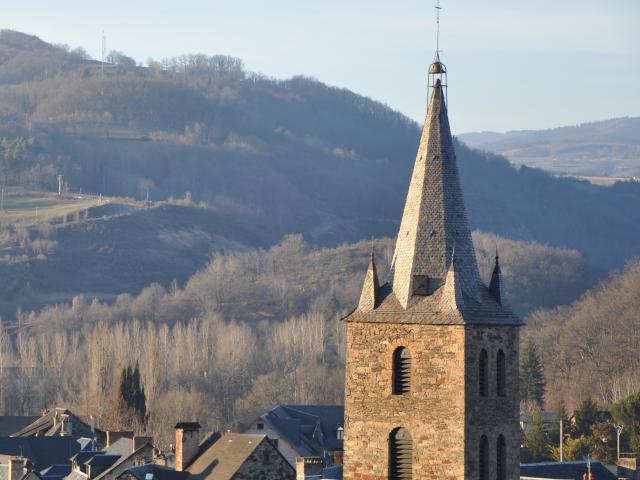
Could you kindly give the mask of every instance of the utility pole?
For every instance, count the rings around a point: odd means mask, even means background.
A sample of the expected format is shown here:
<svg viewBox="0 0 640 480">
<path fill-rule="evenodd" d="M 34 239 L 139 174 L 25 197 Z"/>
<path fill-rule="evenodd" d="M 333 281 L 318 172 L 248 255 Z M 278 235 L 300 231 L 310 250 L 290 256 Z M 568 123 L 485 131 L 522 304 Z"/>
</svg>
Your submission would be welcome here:
<svg viewBox="0 0 640 480">
<path fill-rule="evenodd" d="M 620 460 L 620 437 L 623 430 L 623 425 L 615 425 L 617 436 L 617 461 L 619 464 Z"/>
<path fill-rule="evenodd" d="M 563 419 L 560 419 L 560 436 L 559 440 L 560 454 L 560 461 L 562 464 L 563 460 Z"/>
<path fill-rule="evenodd" d="M 62 196 L 63 184 L 63 176 L 62 174 L 58 174 L 57 176 L 58 182 L 58 196 Z"/>
</svg>

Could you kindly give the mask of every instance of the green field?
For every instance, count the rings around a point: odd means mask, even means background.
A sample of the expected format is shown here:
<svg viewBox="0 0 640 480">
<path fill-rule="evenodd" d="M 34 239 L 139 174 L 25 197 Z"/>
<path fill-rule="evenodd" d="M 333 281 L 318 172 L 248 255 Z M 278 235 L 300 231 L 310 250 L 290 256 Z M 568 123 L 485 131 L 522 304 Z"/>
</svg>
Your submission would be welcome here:
<svg viewBox="0 0 640 480">
<path fill-rule="evenodd" d="M 91 197 L 75 198 L 70 197 L 60 198 L 54 195 L 30 194 L 29 195 L 21 194 L 17 195 L 5 194 L 0 211 L 0 226 L 11 225 L 21 225 L 28 226 L 47 221 L 90 208 L 95 206 L 104 204 L 106 201 Z"/>
</svg>

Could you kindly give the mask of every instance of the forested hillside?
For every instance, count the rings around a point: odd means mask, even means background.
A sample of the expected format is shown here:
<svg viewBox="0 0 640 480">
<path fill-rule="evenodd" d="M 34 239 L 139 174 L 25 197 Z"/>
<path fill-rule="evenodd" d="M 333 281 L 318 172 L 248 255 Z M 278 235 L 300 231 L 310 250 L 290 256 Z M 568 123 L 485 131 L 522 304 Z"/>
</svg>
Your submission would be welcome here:
<svg viewBox="0 0 640 480">
<path fill-rule="evenodd" d="M 89 59 L 83 51 L 55 47 L 27 35 L 6 31 L 0 34 L 0 173 L 5 183 L 53 190 L 58 172 L 63 174 L 71 190 L 144 198 L 148 190 L 151 199 L 182 198 L 189 192 L 195 202 L 205 201 L 210 209 L 237 217 L 242 224 L 268 224 L 266 244 L 289 233 L 302 233 L 309 242 L 325 246 L 396 234 L 419 134 L 419 125 L 385 106 L 343 89 L 329 87 L 313 79 L 301 77 L 277 81 L 245 70 L 240 59 L 223 56 L 190 55 L 137 66 L 123 54 L 112 53 L 106 66 Z M 472 227 L 509 238 L 578 249 L 593 266 L 606 269 L 622 265 L 627 258 L 640 254 L 640 208 L 640 184 L 624 184 L 607 189 L 572 180 L 558 180 L 538 170 L 514 168 L 501 157 L 475 152 L 458 143 L 456 147 Z M 456 111 L 450 113 L 455 127 Z"/>
<path fill-rule="evenodd" d="M 478 132 L 463 134 L 459 137 L 470 146 L 503 155 L 516 164 L 523 164 L 555 172 L 579 175 L 625 177 L 633 176 L 640 177 L 640 116 L 607 120 L 545 130 L 510 131 L 505 133 L 487 132 Z"/>
<path fill-rule="evenodd" d="M 640 263 L 636 260 L 627 264 L 623 271 L 612 276 L 571 305 L 536 312 L 528 317 L 528 333 L 540 347 L 547 380 L 547 403 L 556 406 L 561 398 L 570 406 L 575 406 L 584 396 L 590 396 L 600 404 L 610 404 L 640 390 L 640 380 L 638 373 L 640 359 L 638 353 L 640 342 L 639 316 L 640 308 Z"/>
<path fill-rule="evenodd" d="M 0 374 L 0 381 L 11 387 L 0 390 L 0 411 L 16 414 L 36 412 L 55 404 L 71 405 L 80 412 L 92 412 L 104 428 L 126 428 L 118 414 L 117 387 L 122 369 L 139 362 L 150 418 L 146 429 L 160 442 L 172 442 L 171 425 L 183 418 L 199 418 L 207 428 L 227 428 L 252 420 L 257 414 L 279 403 L 341 403 L 343 392 L 343 329 L 338 320 L 356 304 L 372 245 L 370 241 L 328 249 L 314 249 L 298 235 L 287 237 L 269 250 L 232 251 L 215 255 L 211 262 L 187 281 L 184 287 L 151 285 L 136 296 L 122 294 L 109 303 L 77 295 L 68 305 L 51 305 L 39 312 L 20 314 L 17 324 L 0 326 L 0 360 L 5 367 Z M 583 258 L 577 252 L 515 242 L 478 233 L 474 234 L 483 278 L 489 278 L 496 245 L 500 248 L 508 302 L 519 311 L 570 301 L 591 283 Z M 384 282 L 394 242 L 387 238 L 374 243 L 380 274 Z"/>
</svg>

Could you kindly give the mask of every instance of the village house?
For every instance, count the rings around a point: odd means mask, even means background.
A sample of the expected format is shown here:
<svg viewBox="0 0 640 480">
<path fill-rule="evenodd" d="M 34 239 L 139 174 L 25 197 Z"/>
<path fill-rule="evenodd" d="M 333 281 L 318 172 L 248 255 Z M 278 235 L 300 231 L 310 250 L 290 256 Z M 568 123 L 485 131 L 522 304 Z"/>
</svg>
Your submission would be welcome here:
<svg viewBox="0 0 640 480">
<path fill-rule="evenodd" d="M 279 405 L 252 422 L 244 433 L 266 435 L 278 449 L 292 467 L 296 467 L 296 459 L 302 457 L 322 458 L 323 467 L 342 464 L 344 412 L 344 406 L 327 405 Z"/>
</svg>

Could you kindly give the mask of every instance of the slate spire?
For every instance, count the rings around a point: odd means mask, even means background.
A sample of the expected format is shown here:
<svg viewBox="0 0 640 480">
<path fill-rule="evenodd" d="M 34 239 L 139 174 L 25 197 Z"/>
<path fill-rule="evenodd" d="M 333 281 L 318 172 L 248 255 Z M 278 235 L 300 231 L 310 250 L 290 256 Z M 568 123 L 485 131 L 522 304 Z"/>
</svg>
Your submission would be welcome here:
<svg viewBox="0 0 640 480">
<path fill-rule="evenodd" d="M 374 253 L 372 249 L 368 268 L 365 277 L 364 283 L 359 302 L 358 308 L 364 310 L 372 310 L 375 308 L 379 285 L 378 277 L 374 257 Z"/>
<path fill-rule="evenodd" d="M 432 93 L 417 154 L 399 231 L 390 274 L 390 281 L 394 294 L 404 309 L 408 308 L 413 298 L 422 295 L 429 295 L 443 285 L 455 243 L 456 253 L 456 273 L 461 290 L 473 298 L 479 299 L 481 284 L 475 254 L 458 176 L 455 153 L 448 119 L 445 95 L 442 82 L 439 78 L 432 83 Z M 430 73 L 447 72 L 443 65 L 438 61 L 431 65 Z"/>
<path fill-rule="evenodd" d="M 490 281 L 489 290 L 491 294 L 494 298 L 498 304 L 502 305 L 503 282 L 502 277 L 501 270 L 499 264 L 499 259 L 498 250 L 496 246 L 495 264 Z"/>
</svg>

